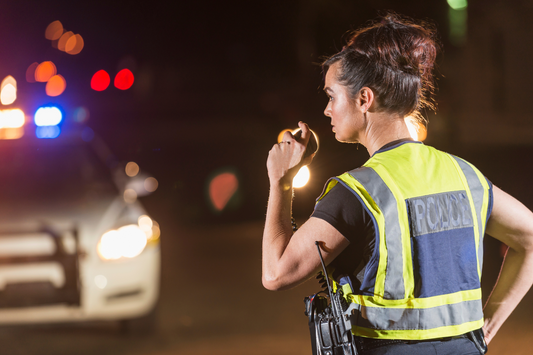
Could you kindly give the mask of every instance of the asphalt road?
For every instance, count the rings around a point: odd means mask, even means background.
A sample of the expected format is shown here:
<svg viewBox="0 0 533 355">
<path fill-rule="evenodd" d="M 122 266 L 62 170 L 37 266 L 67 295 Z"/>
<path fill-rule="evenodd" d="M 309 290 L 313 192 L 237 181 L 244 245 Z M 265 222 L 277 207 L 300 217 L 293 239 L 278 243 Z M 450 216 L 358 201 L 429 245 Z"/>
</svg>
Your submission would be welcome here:
<svg viewBox="0 0 533 355">
<path fill-rule="evenodd" d="M 171 223 L 173 219 L 169 215 L 161 224 L 166 226 L 163 236 L 163 262 L 161 300 L 158 309 L 156 330 L 149 332 L 134 329 L 131 333 L 124 333 L 118 323 L 96 323 L 69 325 L 6 327 L 0 329 L 0 353 L 13 355 L 114 354 L 189 355 L 310 354 L 309 338 L 302 299 L 317 288 L 315 281 L 310 281 L 293 290 L 284 292 L 271 292 L 263 289 L 260 280 L 260 256 L 262 221 L 222 225 L 186 227 Z M 490 354 L 530 354 L 533 347 L 533 294 L 530 292 L 490 346 Z"/>
</svg>

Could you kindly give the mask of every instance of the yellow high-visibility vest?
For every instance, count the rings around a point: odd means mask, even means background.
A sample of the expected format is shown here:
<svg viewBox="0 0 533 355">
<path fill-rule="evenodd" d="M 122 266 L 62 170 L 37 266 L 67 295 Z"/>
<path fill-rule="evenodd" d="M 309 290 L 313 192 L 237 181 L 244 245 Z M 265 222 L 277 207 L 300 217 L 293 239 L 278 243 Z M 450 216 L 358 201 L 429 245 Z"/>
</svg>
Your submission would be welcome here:
<svg viewBox="0 0 533 355">
<path fill-rule="evenodd" d="M 353 335 L 372 338 L 419 340 L 455 336 L 483 327 L 482 297 L 480 285 L 483 255 L 483 238 L 491 207 L 491 185 L 477 169 L 466 161 L 418 142 L 409 141 L 376 153 L 360 168 L 350 171 L 330 180 L 318 202 L 338 183 L 342 184 L 360 200 L 373 219 L 376 235 L 375 249 L 366 267 L 360 290 L 352 291 L 347 283 L 343 288 L 344 296 L 349 301 Z"/>
</svg>

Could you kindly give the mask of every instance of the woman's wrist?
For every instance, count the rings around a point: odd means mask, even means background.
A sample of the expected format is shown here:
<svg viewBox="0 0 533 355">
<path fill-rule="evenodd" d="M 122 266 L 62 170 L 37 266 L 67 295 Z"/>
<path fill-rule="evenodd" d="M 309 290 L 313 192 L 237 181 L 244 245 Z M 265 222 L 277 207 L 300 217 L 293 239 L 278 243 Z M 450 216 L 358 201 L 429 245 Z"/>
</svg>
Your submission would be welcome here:
<svg viewBox="0 0 533 355">
<path fill-rule="evenodd" d="M 270 186 L 271 190 L 274 189 L 279 189 L 283 191 L 287 191 L 292 190 L 292 179 L 282 178 L 278 179 L 270 179 Z"/>
</svg>

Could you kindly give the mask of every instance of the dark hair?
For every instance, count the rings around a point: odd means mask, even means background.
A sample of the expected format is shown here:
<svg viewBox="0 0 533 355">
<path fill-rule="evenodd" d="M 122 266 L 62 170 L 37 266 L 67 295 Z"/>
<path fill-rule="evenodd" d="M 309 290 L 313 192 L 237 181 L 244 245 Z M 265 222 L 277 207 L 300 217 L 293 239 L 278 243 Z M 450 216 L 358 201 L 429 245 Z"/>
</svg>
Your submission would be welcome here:
<svg viewBox="0 0 533 355">
<path fill-rule="evenodd" d="M 423 22 L 416 23 L 410 19 L 393 13 L 389 13 L 376 22 L 352 33 L 346 46 L 338 53 L 328 58 L 322 63 L 323 75 L 335 63 L 340 62 L 340 69 L 337 74 L 338 81 L 347 87 L 350 93 L 355 96 L 363 86 L 369 87 L 374 91 L 379 109 L 400 114 L 404 117 L 410 115 L 422 122 L 426 123 L 420 112 L 424 107 L 435 111 L 436 105 L 433 97 L 435 89 L 433 74 L 433 69 L 438 48 L 436 37 L 436 31 L 433 25 Z"/>
</svg>

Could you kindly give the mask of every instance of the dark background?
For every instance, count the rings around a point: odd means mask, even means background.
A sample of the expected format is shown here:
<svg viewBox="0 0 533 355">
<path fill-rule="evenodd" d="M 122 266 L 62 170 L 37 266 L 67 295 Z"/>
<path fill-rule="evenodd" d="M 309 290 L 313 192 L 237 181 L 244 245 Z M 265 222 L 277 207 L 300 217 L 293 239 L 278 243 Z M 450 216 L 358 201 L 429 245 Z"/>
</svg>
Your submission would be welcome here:
<svg viewBox="0 0 533 355">
<path fill-rule="evenodd" d="M 401 5 L 391 1 L 205 1 L 145 2 L 105 1 L 77 2 L 60 1 L 40 2 L 11 2 L 2 6 L 0 29 L 1 34 L 0 76 L 13 75 L 18 81 L 18 98 L 14 105 L 23 109 L 29 117 L 43 103 L 56 103 L 62 107 L 68 120 L 77 107 L 86 107 L 91 114 L 87 124 L 101 135 L 114 152 L 122 159 L 136 161 L 160 181 L 159 194 L 171 197 L 173 213 L 188 221 L 209 220 L 222 221 L 261 217 L 266 203 L 268 185 L 265 164 L 268 151 L 282 129 L 296 127 L 299 119 L 309 123 L 321 138 L 321 152 L 312 167 L 313 178 L 299 198 L 302 207 L 294 209 L 296 214 L 308 215 L 323 183 L 328 177 L 361 164 L 368 157 L 364 147 L 344 146 L 334 142 L 328 119 L 322 113 L 326 103 L 319 64 L 324 56 L 333 54 L 342 48 L 345 32 L 361 26 L 389 8 L 413 17 L 433 20 L 442 33 L 441 40 L 447 45 L 447 2 L 403 1 Z M 213 215 L 204 196 L 207 179 L 220 168 L 232 167 L 240 179 L 240 192 L 224 214 Z M 30 63 L 52 60 L 67 82 L 67 91 L 55 98 L 45 96 L 44 83 L 26 83 L 25 72 Z M 60 19 L 65 29 L 83 35 L 85 46 L 80 54 L 73 56 L 55 49 L 44 36 L 46 25 Z M 97 70 L 104 69 L 113 77 L 124 66 L 135 73 L 135 82 L 131 90 L 121 91 L 113 87 L 99 93 L 90 88 L 90 79 Z M 446 51 L 455 52 L 458 48 L 447 46 Z"/>
<path fill-rule="evenodd" d="M 529 146 L 533 130 L 523 101 L 516 105 L 502 93 L 512 89 L 524 96 L 533 75 L 526 67 L 512 76 L 513 68 L 528 63 L 525 54 L 531 53 L 531 41 L 515 39 L 533 32 L 527 17 L 533 13 L 533 5 L 528 1 L 471 1 L 468 8 L 468 26 L 465 43 L 458 45 L 450 38 L 449 6 L 446 1 L 355 1 L 351 0 L 251 1 L 154 1 L 150 2 L 102 1 L 81 2 L 59 1 L 35 2 L 31 1 L 3 2 L 0 15 L 0 77 L 12 74 L 18 81 L 18 100 L 11 106 L 22 108 L 30 118 L 39 106 L 50 103 L 58 104 L 70 121 L 76 108 L 85 107 L 91 113 L 87 125 L 95 130 L 121 159 L 138 162 L 142 168 L 154 174 L 161 184 L 157 194 L 169 199 L 169 212 L 186 221 L 231 221 L 260 218 L 265 209 L 268 186 L 265 163 L 268 151 L 282 129 L 296 127 L 298 120 L 306 121 L 320 137 L 321 151 L 312 166 L 312 181 L 297 193 L 295 214 L 304 217 L 311 213 L 313 203 L 327 178 L 362 164 L 368 156 L 363 146 L 338 144 L 331 133 L 329 121 L 323 114 L 326 98 L 322 91 L 321 59 L 342 49 L 347 31 L 359 28 L 389 10 L 434 23 L 439 31 L 442 49 L 437 62 L 438 114 L 426 113 L 430 121 L 427 143 L 459 155 L 490 147 Z M 205 197 L 205 187 L 213 173 L 229 167 L 239 176 L 240 189 L 223 213 L 213 214 Z M 45 96 L 44 83 L 28 83 L 25 79 L 26 70 L 31 63 L 52 60 L 67 82 L 67 91 L 55 98 Z M 83 35 L 85 46 L 80 54 L 73 56 L 55 49 L 43 35 L 47 24 L 60 19 L 65 29 Z M 92 91 L 89 84 L 94 72 L 104 68 L 112 77 L 125 66 L 136 75 L 132 89 L 121 91 L 111 86 L 103 92 Z M 508 132 L 499 127 L 503 121 Z"/>
<path fill-rule="evenodd" d="M 287 293 L 267 293 L 260 285 L 260 237 L 269 190 L 265 164 L 269 149 L 282 129 L 295 128 L 299 119 L 307 122 L 320 138 L 320 151 L 311 167 L 312 178 L 307 186 L 295 192 L 294 214 L 301 223 L 311 214 L 314 201 L 328 178 L 360 165 L 369 157 L 364 146 L 340 144 L 334 140 L 329 121 L 323 114 L 327 99 L 322 91 L 321 58 L 341 50 L 346 32 L 360 27 L 388 9 L 419 19 L 433 20 L 439 32 L 443 49 L 438 58 L 438 114 L 427 113 L 430 121 L 426 143 L 463 157 L 475 164 L 490 180 L 533 208 L 533 195 L 530 186 L 533 128 L 529 106 L 533 76 L 530 66 L 533 38 L 532 1 L 469 1 L 467 41 L 459 45 L 450 39 L 449 8 L 445 0 L 363 1 L 358 0 L 244 1 L 176 1 L 126 1 L 3 1 L 0 5 L 0 79 L 11 74 L 18 82 L 18 100 L 11 106 L 23 109 L 29 120 L 40 105 L 52 103 L 61 106 L 68 122 L 77 107 L 86 107 L 91 114 L 86 124 L 100 134 L 120 160 L 135 161 L 159 180 L 159 190 L 141 200 L 161 226 L 163 263 L 160 314 L 161 331 L 155 338 L 127 340 L 115 337 L 115 327 L 12 330 L 0 334 L 11 347 L 7 353 L 38 354 L 86 353 L 229 354 L 309 353 L 302 298 L 317 289 L 312 282 Z M 529 354 L 531 347 L 531 297 L 530 293 L 493 345 L 497 354 L 517 343 L 512 353 Z M 66 92 L 55 98 L 45 96 L 44 83 L 27 83 L 24 76 L 30 63 L 52 60 L 67 82 Z M 214 174 L 229 169 L 239 176 L 239 189 L 223 212 L 213 212 L 205 188 Z M 73 56 L 56 50 L 43 35 L 48 24 L 59 19 L 66 29 L 82 35 L 86 45 L 80 54 Z M 123 92 L 111 86 L 101 93 L 90 89 L 91 75 L 103 68 L 113 77 L 123 67 L 131 69 L 136 77 L 132 88 Z M 483 284 L 485 298 L 496 278 L 501 261 L 500 244 L 487 237 Z"/>
</svg>

